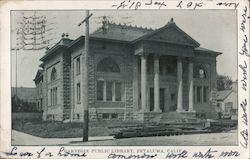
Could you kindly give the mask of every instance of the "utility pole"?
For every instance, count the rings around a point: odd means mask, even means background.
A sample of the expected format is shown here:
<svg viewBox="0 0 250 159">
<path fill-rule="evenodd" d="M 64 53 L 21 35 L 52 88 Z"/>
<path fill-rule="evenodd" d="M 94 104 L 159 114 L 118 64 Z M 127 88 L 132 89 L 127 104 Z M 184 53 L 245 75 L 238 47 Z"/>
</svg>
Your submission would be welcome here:
<svg viewBox="0 0 250 159">
<path fill-rule="evenodd" d="M 85 33 L 84 48 L 84 52 L 82 52 L 82 66 L 83 66 L 81 70 L 82 70 L 82 83 L 83 101 L 82 99 L 83 107 L 83 142 L 89 141 L 88 140 L 88 128 L 89 120 L 88 103 L 89 105 L 88 98 L 88 63 L 89 45 L 89 19 L 92 15 L 93 14 L 89 14 L 89 10 L 86 10 L 86 17 L 83 21 L 78 24 L 78 26 L 81 26 L 84 22 L 85 24 Z M 84 58 L 84 54 L 85 52 L 85 56 Z"/>
</svg>

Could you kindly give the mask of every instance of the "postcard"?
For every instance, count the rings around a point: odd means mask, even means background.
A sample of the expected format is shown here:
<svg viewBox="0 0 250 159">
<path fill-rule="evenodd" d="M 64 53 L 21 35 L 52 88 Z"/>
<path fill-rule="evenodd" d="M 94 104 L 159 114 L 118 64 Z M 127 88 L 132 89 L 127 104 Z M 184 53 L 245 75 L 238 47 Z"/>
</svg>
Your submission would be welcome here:
<svg viewBox="0 0 250 159">
<path fill-rule="evenodd" d="M 244 0 L 240 1 L 198 0 L 193 1 L 175 0 L 171 1 L 163 0 L 123 0 L 89 1 L 5 1 L 0 4 L 1 13 L 0 84 L 0 110 L 1 134 L 0 154 L 1 158 L 47 158 L 126 159 L 174 159 L 188 158 L 202 159 L 232 158 L 249 159 L 249 154 L 249 45 L 249 1 Z"/>
</svg>

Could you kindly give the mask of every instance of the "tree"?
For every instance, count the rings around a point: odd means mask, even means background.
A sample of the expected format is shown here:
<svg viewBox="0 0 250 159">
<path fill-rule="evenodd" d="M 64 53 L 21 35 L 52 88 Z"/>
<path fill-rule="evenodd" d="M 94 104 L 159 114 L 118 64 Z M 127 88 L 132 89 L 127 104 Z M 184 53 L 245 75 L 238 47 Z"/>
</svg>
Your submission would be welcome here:
<svg viewBox="0 0 250 159">
<path fill-rule="evenodd" d="M 220 91 L 224 90 L 228 90 L 232 89 L 232 79 L 228 76 L 221 75 L 217 75 L 217 90 Z"/>
</svg>

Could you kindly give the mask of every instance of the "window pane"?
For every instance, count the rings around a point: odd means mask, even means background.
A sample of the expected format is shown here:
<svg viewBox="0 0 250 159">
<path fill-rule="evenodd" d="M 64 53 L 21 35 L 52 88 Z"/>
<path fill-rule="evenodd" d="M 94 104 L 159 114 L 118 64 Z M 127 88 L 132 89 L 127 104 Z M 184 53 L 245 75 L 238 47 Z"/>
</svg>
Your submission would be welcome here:
<svg viewBox="0 0 250 159">
<path fill-rule="evenodd" d="M 53 92 L 51 88 L 50 91 L 50 105 L 53 105 L 52 101 L 53 99 Z"/>
<path fill-rule="evenodd" d="M 55 106 L 57 103 L 57 86 L 55 89 Z"/>
<path fill-rule="evenodd" d="M 118 114 L 114 113 L 112 113 L 111 116 L 112 119 L 117 119 L 118 118 Z"/>
<path fill-rule="evenodd" d="M 116 82 L 115 89 L 115 93 L 116 101 L 121 101 L 121 82 Z"/>
<path fill-rule="evenodd" d="M 108 119 L 109 118 L 109 114 L 107 113 L 103 113 L 102 116 L 103 119 Z"/>
<path fill-rule="evenodd" d="M 201 101 L 201 87 L 197 87 L 197 102 L 200 103 Z"/>
<path fill-rule="evenodd" d="M 105 58 L 99 62 L 97 66 L 97 72 L 114 72 L 119 73 L 120 71 L 120 69 L 117 63 L 111 58 Z"/>
<path fill-rule="evenodd" d="M 112 101 L 112 86 L 113 82 L 107 81 L 106 86 L 106 97 L 107 101 Z"/>
<path fill-rule="evenodd" d="M 80 74 L 80 58 L 79 56 L 76 60 L 76 74 Z"/>
<path fill-rule="evenodd" d="M 80 103 L 81 97 L 81 92 L 80 89 L 81 91 L 80 87 L 80 83 L 77 83 L 77 102 Z"/>
<path fill-rule="evenodd" d="M 206 87 L 204 87 L 203 92 L 203 99 L 206 104 L 207 101 L 207 97 L 208 99 L 207 92 L 208 88 Z"/>
<path fill-rule="evenodd" d="M 104 85 L 104 81 L 97 81 L 97 100 L 103 100 L 103 91 Z"/>
<path fill-rule="evenodd" d="M 174 101 L 175 99 L 175 94 L 173 93 L 171 93 L 171 101 Z"/>
<path fill-rule="evenodd" d="M 57 73 L 55 68 L 53 68 L 51 72 L 51 81 L 52 81 L 56 80 L 57 76 Z"/>
</svg>

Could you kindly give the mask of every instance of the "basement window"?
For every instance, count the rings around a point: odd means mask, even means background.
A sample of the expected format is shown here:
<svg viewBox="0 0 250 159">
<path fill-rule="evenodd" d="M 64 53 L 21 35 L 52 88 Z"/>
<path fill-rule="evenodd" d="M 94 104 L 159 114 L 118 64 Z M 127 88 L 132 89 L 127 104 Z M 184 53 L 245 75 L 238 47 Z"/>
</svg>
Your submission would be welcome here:
<svg viewBox="0 0 250 159">
<path fill-rule="evenodd" d="M 114 113 L 111 114 L 111 119 L 117 119 L 118 118 L 118 114 Z"/>
<path fill-rule="evenodd" d="M 107 113 L 103 113 L 102 116 L 103 119 L 109 119 L 109 114 Z"/>
</svg>

